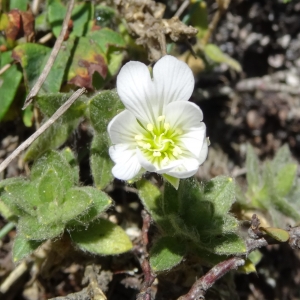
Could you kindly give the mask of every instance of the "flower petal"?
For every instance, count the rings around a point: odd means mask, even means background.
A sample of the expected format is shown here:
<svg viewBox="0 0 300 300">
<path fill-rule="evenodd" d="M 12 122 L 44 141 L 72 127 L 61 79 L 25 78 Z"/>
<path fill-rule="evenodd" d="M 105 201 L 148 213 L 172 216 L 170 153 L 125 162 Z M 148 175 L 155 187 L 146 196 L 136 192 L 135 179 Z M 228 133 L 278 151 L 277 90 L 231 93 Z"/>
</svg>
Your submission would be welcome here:
<svg viewBox="0 0 300 300">
<path fill-rule="evenodd" d="M 180 160 L 181 162 L 181 164 L 171 170 L 167 172 L 166 173 L 166 174 L 177 178 L 181 178 L 181 179 L 190 177 L 194 175 L 197 171 L 199 167 L 199 164 L 197 159 L 193 158 L 184 158 Z"/>
<path fill-rule="evenodd" d="M 168 122 L 170 124 L 170 128 L 179 128 L 185 131 L 185 130 L 189 131 L 192 127 L 199 127 L 201 122 L 203 118 L 203 114 L 200 108 L 195 104 L 190 102 L 180 101 L 178 102 L 173 102 L 168 104 L 166 108 L 165 115 L 165 122 Z"/>
<path fill-rule="evenodd" d="M 198 158 L 202 152 L 204 141 L 206 141 L 206 127 L 205 125 L 202 121 L 199 126 L 197 128 L 193 128 L 191 129 L 181 136 L 180 141 L 185 149 L 192 153 L 195 158 Z"/>
<path fill-rule="evenodd" d="M 111 158 L 116 164 L 112 169 L 112 172 L 115 177 L 122 180 L 129 180 L 136 176 L 139 172 L 141 168 L 141 164 L 139 163 L 138 158 L 136 154 L 136 149 L 134 149 L 128 145 L 126 144 L 118 144 L 109 148 L 109 154 Z"/>
<path fill-rule="evenodd" d="M 144 169 L 150 172 L 155 172 L 159 174 L 165 173 L 170 170 L 174 168 L 180 164 L 180 161 L 178 160 L 170 161 L 166 166 L 162 167 L 160 167 L 150 162 L 144 155 L 140 149 L 137 149 L 137 153 L 138 159 L 140 163 Z"/>
<path fill-rule="evenodd" d="M 199 165 L 203 164 L 207 157 L 208 153 L 208 145 L 207 138 L 205 138 L 204 141 L 201 151 L 198 157 L 198 161 Z"/>
<path fill-rule="evenodd" d="M 135 137 L 136 135 L 141 134 L 144 130 L 138 123 L 134 115 L 128 110 L 124 110 L 124 111 L 115 116 L 110 122 L 108 126 L 108 132 L 111 140 L 113 144 L 136 144 Z"/>
<path fill-rule="evenodd" d="M 136 118 L 143 122 L 148 123 L 153 123 L 155 117 L 153 111 L 157 105 L 157 100 L 154 94 L 153 83 L 151 79 L 149 70 L 145 64 L 135 61 L 131 61 L 123 66 L 117 78 L 117 91 L 123 103 L 128 110 L 133 113 Z"/>
<path fill-rule="evenodd" d="M 188 65 L 172 56 L 166 55 L 159 60 L 155 65 L 153 69 L 153 78 L 155 89 L 156 94 L 156 98 L 160 100 L 160 110 L 170 102 L 179 101 L 187 101 L 191 97 L 194 87 L 194 77 L 192 72 Z"/>
</svg>

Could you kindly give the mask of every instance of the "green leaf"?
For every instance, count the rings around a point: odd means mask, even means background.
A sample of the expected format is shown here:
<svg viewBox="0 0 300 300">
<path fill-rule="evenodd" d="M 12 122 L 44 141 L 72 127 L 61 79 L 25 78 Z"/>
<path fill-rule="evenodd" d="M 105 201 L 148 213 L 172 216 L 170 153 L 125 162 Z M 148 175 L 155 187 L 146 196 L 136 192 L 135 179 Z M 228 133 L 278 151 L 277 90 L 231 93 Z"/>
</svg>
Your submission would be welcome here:
<svg viewBox="0 0 300 300">
<path fill-rule="evenodd" d="M 221 236 L 216 236 L 206 245 L 205 246 L 206 249 L 220 255 L 230 255 L 245 254 L 247 249 L 246 248 L 245 241 L 234 233 L 230 234 L 225 234 Z"/>
<path fill-rule="evenodd" d="M 94 9 L 95 9 L 95 13 L 96 25 L 100 26 L 101 28 L 108 27 L 113 27 L 114 23 L 114 18 L 116 13 L 114 9 L 108 6 L 102 5 L 96 5 Z"/>
<path fill-rule="evenodd" d="M 23 70 L 24 77 L 27 90 L 31 89 L 42 72 L 50 54 L 51 49 L 42 45 L 30 43 L 26 43 L 18 46 L 14 48 L 12 56 L 16 60 L 21 63 Z M 58 55 L 40 91 L 41 94 L 46 93 L 54 93 L 59 91 L 62 83 L 67 63 L 70 56 L 74 41 L 70 41 L 64 43 L 60 50 Z"/>
<path fill-rule="evenodd" d="M 10 221 L 15 221 L 17 217 L 27 215 L 27 213 L 20 207 L 16 204 L 14 202 L 14 197 L 8 194 L 9 193 L 5 193 L 1 195 L 0 200 L 0 210 L 2 215 Z"/>
<path fill-rule="evenodd" d="M 9 8 L 10 10 L 15 9 L 19 9 L 21 11 L 27 11 L 28 0 L 10 0 L 9 3 Z"/>
<path fill-rule="evenodd" d="M 120 50 L 126 48 L 126 43 L 122 36 L 118 33 L 108 28 L 104 28 L 97 31 L 93 31 L 89 32 L 88 36 L 95 41 L 106 55 L 108 63 L 108 72 L 109 76 L 105 79 L 107 80 L 113 76 L 117 73 L 123 61 L 124 55 Z"/>
<path fill-rule="evenodd" d="M 97 132 L 101 134 L 107 131 L 107 127 L 110 120 L 116 115 L 124 109 L 124 107 L 117 94 L 115 91 L 104 91 L 99 93 L 90 99 L 89 104 L 89 115 L 92 125 Z"/>
<path fill-rule="evenodd" d="M 60 178 L 57 173 L 54 169 L 49 168 L 43 175 L 40 180 L 37 187 L 38 188 L 39 198 L 41 201 L 41 203 L 57 202 L 59 206 L 60 202 L 61 204 L 67 187 L 68 189 L 69 185 L 60 184 L 66 182 L 62 181 L 62 183 Z"/>
<path fill-rule="evenodd" d="M 49 93 L 45 95 L 41 95 L 36 98 L 37 103 L 41 111 L 45 116 L 49 118 L 68 100 L 72 93 Z M 87 107 L 86 99 L 85 96 L 82 96 L 76 100 L 72 105 L 63 115 L 60 119 L 63 123 L 73 121 L 78 119 L 82 117 Z"/>
<path fill-rule="evenodd" d="M 69 147 L 65 147 L 60 153 L 62 156 L 69 164 L 72 168 L 74 177 L 75 177 L 75 183 L 78 184 L 79 182 L 79 167 L 77 161 L 73 152 Z"/>
<path fill-rule="evenodd" d="M 271 163 L 272 171 L 275 173 L 279 172 L 277 171 L 279 170 L 287 164 L 289 163 L 293 163 L 295 161 L 293 161 L 291 153 L 287 144 L 286 144 L 281 147 L 280 147 L 276 153 L 276 154 Z"/>
<path fill-rule="evenodd" d="M 179 186 L 180 180 L 179 178 L 176 178 L 166 174 L 164 174 L 162 175 L 164 179 L 168 182 L 177 190 Z"/>
<path fill-rule="evenodd" d="M 273 207 L 283 214 L 289 217 L 290 217 L 296 221 L 300 221 L 300 212 L 296 210 L 294 206 L 289 203 L 286 199 L 279 196 L 273 195 L 272 195 L 271 199 L 270 203 L 271 202 Z"/>
<path fill-rule="evenodd" d="M 0 198 L 0 215 L 1 215 L 7 220 L 12 222 L 16 222 L 17 221 L 17 217 L 13 210 L 8 207 L 2 200 L 1 202 L 1 195 Z"/>
<path fill-rule="evenodd" d="M 1 121 L 9 109 L 10 106 L 15 98 L 18 88 L 22 78 L 22 73 L 18 70 L 16 65 L 12 65 L 1 75 L 0 76 L 0 93 L 1 97 L 0 114 L 0 121 Z"/>
<path fill-rule="evenodd" d="M 254 263 L 250 260 L 252 259 L 247 258 L 244 265 L 238 268 L 238 271 L 246 274 L 255 273 L 256 273 L 256 268 Z"/>
<path fill-rule="evenodd" d="M 72 229 L 75 226 L 79 226 L 86 225 L 93 221 L 93 220 L 99 216 L 99 214 L 103 212 L 108 209 L 112 202 L 111 198 L 105 193 L 94 188 L 90 187 L 81 187 L 80 189 L 86 193 L 92 201 L 92 203 L 88 210 L 82 213 L 81 213 L 79 217 L 73 220 L 72 220 L 68 223 L 68 227 Z"/>
<path fill-rule="evenodd" d="M 260 230 L 264 231 L 266 233 L 270 236 L 278 241 L 283 242 L 287 242 L 289 240 L 290 236 L 288 232 L 288 231 L 279 228 L 267 227 L 260 227 Z"/>
<path fill-rule="evenodd" d="M 39 197 L 38 196 L 38 192 L 35 186 L 33 185 L 28 181 L 22 180 L 23 181 L 16 182 L 5 187 L 6 195 L 5 193 L 2 197 L 4 202 L 7 203 L 6 199 L 13 202 L 17 207 L 28 214 L 32 215 L 36 215 L 36 211 L 37 207 L 40 203 Z"/>
<path fill-rule="evenodd" d="M 61 180 L 61 184 L 67 189 L 73 186 L 77 182 L 78 174 L 74 174 L 73 170 L 69 163 L 65 159 L 59 152 L 52 150 L 47 152 L 34 163 L 31 172 L 31 180 L 38 180 L 50 169 L 54 169 L 58 176 Z"/>
<path fill-rule="evenodd" d="M 63 205 L 60 207 L 62 214 L 62 222 L 65 223 L 73 219 L 87 211 L 93 204 L 93 200 L 91 196 L 91 193 L 93 193 L 93 188 L 88 188 L 90 187 L 81 188 L 77 187 L 69 190 L 68 191 L 65 196 Z"/>
<path fill-rule="evenodd" d="M 88 21 L 91 19 L 92 5 L 91 3 L 76 3 L 72 12 L 71 19 L 73 23 L 72 32 L 71 30 L 70 36 L 72 37 L 76 36 L 79 37 L 85 34 L 87 30 L 88 26 Z M 61 0 L 48 0 L 48 19 L 53 31 L 54 35 L 58 37 L 61 31 L 63 21 L 65 17 L 67 9 L 65 5 L 62 4 Z"/>
<path fill-rule="evenodd" d="M 204 48 L 204 52 L 208 58 L 209 58 L 213 61 L 219 63 L 224 63 L 235 70 L 235 71 L 240 72 L 242 71 L 242 68 L 238 61 L 237 61 L 226 54 L 216 45 L 214 44 L 206 44 Z"/>
<path fill-rule="evenodd" d="M 295 163 L 288 163 L 279 170 L 277 175 L 274 179 L 274 186 L 276 190 L 277 195 L 283 197 L 287 195 L 291 190 L 295 182 L 297 169 L 297 164 Z"/>
<path fill-rule="evenodd" d="M 157 241 L 155 243 L 151 249 L 150 254 L 150 263 L 153 271 L 158 272 L 169 270 L 180 263 L 183 260 L 185 252 L 185 246 L 180 239 L 175 237 L 167 236 L 161 238 Z"/>
<path fill-rule="evenodd" d="M 181 206 L 181 205 L 180 201 L 181 197 L 180 193 L 178 193 L 176 188 L 171 184 L 167 182 L 166 181 L 163 194 L 162 207 L 163 211 L 165 215 L 172 214 L 180 214 Z"/>
<path fill-rule="evenodd" d="M 64 144 L 72 132 L 76 129 L 80 121 L 80 118 L 83 117 L 84 113 L 86 109 L 86 104 L 83 97 L 79 98 L 65 113 L 40 136 L 30 146 L 25 154 L 24 159 L 26 161 L 34 160 L 40 156 L 45 152 L 50 149 L 54 149 Z M 57 93 L 53 94 L 49 94 L 37 97 L 37 101 L 40 108 L 42 112 L 46 117 L 45 122 L 47 118 L 49 118 L 66 102 L 70 95 L 70 94 Z"/>
<path fill-rule="evenodd" d="M 93 83 L 93 76 L 98 75 L 100 81 L 104 83 L 104 79 L 106 78 L 108 69 L 107 68 L 107 59 L 101 48 L 91 39 L 86 37 L 85 37 L 81 37 L 76 39 L 75 48 L 73 49 L 72 60 L 66 71 L 66 75 L 68 83 L 76 86 L 89 88 L 92 89 L 94 88 Z M 101 88 L 98 85 L 97 88 Z"/>
<path fill-rule="evenodd" d="M 88 252 L 101 255 L 114 255 L 126 252 L 132 248 L 132 244 L 128 237 L 124 231 L 121 227 L 114 224 L 109 221 L 104 219 L 100 219 L 92 223 L 88 228 L 84 227 L 81 228 L 81 232 L 77 227 L 77 230 L 70 232 L 71 237 L 75 244 L 81 249 Z"/>
<path fill-rule="evenodd" d="M 113 179 L 112 171 L 113 163 L 108 154 L 109 142 L 108 134 L 105 132 L 101 134 L 95 134 L 92 142 L 91 147 L 90 163 L 92 175 L 93 175 L 94 183 L 98 189 L 102 189 L 106 187 Z"/>
<path fill-rule="evenodd" d="M 190 20 L 189 24 L 198 29 L 198 33 L 197 34 L 198 39 L 202 39 L 206 33 L 207 32 L 209 23 L 208 22 L 208 17 L 207 6 L 206 2 L 202 1 L 196 1 L 196 2 L 190 5 L 190 10 L 189 12 Z"/>
<path fill-rule="evenodd" d="M 13 255 L 13 261 L 16 263 L 25 258 L 29 255 L 41 245 L 43 243 L 40 241 L 31 241 L 24 238 L 18 234 L 15 239 L 12 251 Z"/>
<path fill-rule="evenodd" d="M 164 218 L 163 207 L 162 197 L 161 193 L 158 188 L 148 181 L 143 179 L 139 181 L 138 180 L 137 185 L 139 193 L 139 196 L 144 206 L 154 220 L 158 223 L 159 223 L 162 218 Z"/>
<path fill-rule="evenodd" d="M 247 175 L 247 180 L 248 186 L 252 189 L 257 189 L 261 184 L 260 175 L 259 177 L 260 171 L 259 166 L 260 164 L 257 156 L 254 151 L 253 147 L 249 144 L 247 144 L 246 163 Z"/>
<path fill-rule="evenodd" d="M 126 47 L 126 43 L 122 36 L 118 33 L 108 28 L 103 28 L 103 29 L 95 31 L 91 31 L 87 36 L 93 39 L 100 47 L 103 52 L 103 53 L 107 54 L 109 49 L 109 48 L 113 47 L 114 48 L 121 48 L 121 49 Z"/>
<path fill-rule="evenodd" d="M 124 54 L 121 52 L 117 52 L 109 49 L 107 57 L 108 61 L 108 75 L 110 75 L 106 78 L 106 82 L 107 81 L 112 77 L 117 74 L 122 64 L 123 58 L 124 58 Z"/>
<path fill-rule="evenodd" d="M 90 99 L 89 104 L 89 116 L 91 123 L 94 128 L 96 132 L 92 143 L 91 156 L 91 165 L 92 173 L 94 180 L 95 184 L 99 189 L 103 189 L 113 178 L 111 171 L 113 164 L 108 155 L 108 150 L 110 143 L 107 132 L 107 127 L 110 120 L 124 107 L 117 94 L 115 91 L 105 91 L 101 92 Z"/>
<path fill-rule="evenodd" d="M 34 120 L 33 115 L 34 117 L 33 109 L 32 105 L 29 105 L 23 112 L 22 116 L 23 122 L 25 126 L 30 128 L 31 126 L 32 128 L 33 122 L 33 118 Z"/>
<path fill-rule="evenodd" d="M 19 218 L 18 227 L 18 234 L 29 240 L 35 240 L 42 241 L 48 239 L 54 238 L 59 236 L 63 233 L 64 229 L 64 225 L 60 223 L 51 224 L 47 224 L 45 225 L 40 223 L 36 217 L 26 216 Z"/>
<path fill-rule="evenodd" d="M 29 161 L 37 159 L 47 151 L 51 149 L 55 149 L 59 147 L 66 142 L 72 132 L 76 129 L 78 125 L 80 120 L 79 119 L 72 122 L 62 123 L 58 121 L 53 124 L 41 135 L 32 143 L 26 152 L 24 156 L 24 161 Z"/>
<path fill-rule="evenodd" d="M 214 215 L 222 215 L 227 214 L 235 200 L 235 187 L 234 189 L 235 183 L 231 177 L 223 176 L 218 176 L 209 181 L 204 187 L 205 199 L 215 204 L 214 211 Z"/>
</svg>

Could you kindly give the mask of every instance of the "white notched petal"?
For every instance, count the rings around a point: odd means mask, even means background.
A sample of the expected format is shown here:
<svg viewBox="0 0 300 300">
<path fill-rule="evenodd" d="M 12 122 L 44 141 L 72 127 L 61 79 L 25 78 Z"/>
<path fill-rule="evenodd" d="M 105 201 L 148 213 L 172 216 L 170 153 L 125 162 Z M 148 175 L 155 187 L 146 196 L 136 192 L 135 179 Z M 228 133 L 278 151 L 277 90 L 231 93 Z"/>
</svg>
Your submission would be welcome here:
<svg viewBox="0 0 300 300">
<path fill-rule="evenodd" d="M 198 160 L 193 158 L 184 158 L 180 160 L 180 165 L 179 165 L 168 172 L 166 172 L 166 174 L 174 177 L 183 179 L 186 178 L 193 176 L 197 171 L 199 166 Z"/>
<path fill-rule="evenodd" d="M 112 169 L 112 172 L 114 176 L 115 177 L 122 180 L 129 180 L 135 177 L 139 172 L 141 168 L 141 165 L 136 154 L 136 149 L 132 149 L 129 145 L 123 144 L 119 144 L 117 145 L 111 146 L 109 149 L 109 154 L 111 158 L 116 164 Z"/>
<path fill-rule="evenodd" d="M 124 110 L 124 111 L 115 116 L 110 122 L 108 126 L 108 132 L 111 140 L 113 144 L 136 144 L 135 136 L 142 133 L 143 129 L 142 128 L 138 123 L 135 117 L 130 111 L 126 110 Z"/>
<path fill-rule="evenodd" d="M 203 114 L 200 108 L 196 104 L 189 102 L 181 101 L 179 102 L 174 102 L 167 105 L 165 112 L 165 118 L 166 122 L 170 124 L 170 128 L 179 128 L 183 130 L 189 130 L 194 127 L 199 127 L 200 123 L 203 118 Z"/>
<path fill-rule="evenodd" d="M 154 66 L 153 71 L 153 78 L 155 89 L 157 99 L 159 99 L 161 108 L 171 102 L 178 101 L 188 101 L 192 94 L 194 87 L 194 77 L 192 72 L 188 65 L 172 56 L 166 55 L 159 60 Z"/>
<path fill-rule="evenodd" d="M 128 110 L 134 114 L 136 118 L 143 122 L 148 123 L 153 123 L 153 108 L 155 111 L 155 105 L 157 105 L 157 100 L 154 93 L 153 84 L 150 74 L 149 70 L 146 65 L 140 62 L 134 61 L 130 61 L 122 67 L 121 71 L 117 77 L 117 91 L 120 98 L 123 103 Z"/>
<path fill-rule="evenodd" d="M 207 138 L 205 138 L 204 141 L 200 154 L 198 157 L 198 162 L 200 166 L 206 159 L 208 154 L 208 145 Z"/>
</svg>

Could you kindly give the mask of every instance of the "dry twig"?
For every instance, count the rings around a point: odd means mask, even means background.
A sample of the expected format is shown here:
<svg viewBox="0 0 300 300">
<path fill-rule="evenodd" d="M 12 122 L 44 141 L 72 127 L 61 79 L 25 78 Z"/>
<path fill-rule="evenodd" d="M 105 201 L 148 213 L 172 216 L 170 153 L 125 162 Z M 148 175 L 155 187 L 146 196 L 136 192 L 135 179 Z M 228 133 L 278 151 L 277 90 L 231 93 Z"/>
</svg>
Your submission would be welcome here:
<svg viewBox="0 0 300 300">
<path fill-rule="evenodd" d="M 71 17 L 71 14 L 74 6 L 75 0 L 70 0 L 68 4 L 66 16 L 65 16 L 61 32 L 59 36 L 56 41 L 51 53 L 42 73 L 29 93 L 26 98 L 23 108 L 24 110 L 32 101 L 32 99 L 36 96 L 47 77 L 54 63 L 60 49 L 66 33 L 68 29 L 68 24 Z"/>
<path fill-rule="evenodd" d="M 1 75 L 5 72 L 10 68 L 12 64 L 7 64 L 3 66 L 0 70 L 0 75 Z"/>
<path fill-rule="evenodd" d="M 16 149 L 0 164 L 0 173 L 5 170 L 5 169 L 14 158 L 15 158 L 24 150 L 35 140 L 48 128 L 72 105 L 75 100 L 83 94 L 86 90 L 85 88 L 81 88 L 74 93 L 72 95 L 52 116 L 49 120 L 45 123 L 32 135 L 26 140 Z"/>
<path fill-rule="evenodd" d="M 144 275 L 144 281 L 140 292 L 138 296 L 137 297 L 138 300 L 151 300 L 151 287 L 156 277 L 156 276 L 152 271 L 149 261 L 148 257 L 147 246 L 149 241 L 148 238 L 148 232 L 150 227 L 151 219 L 150 215 L 145 211 L 142 211 L 143 222 L 142 233 L 142 240 L 143 246 L 144 258 L 141 265 Z"/>
<path fill-rule="evenodd" d="M 245 261 L 244 259 L 237 257 L 233 257 L 216 265 L 206 274 L 194 283 L 194 284 L 190 290 L 187 294 L 177 299 L 180 300 L 185 300 L 204 299 L 204 296 L 208 289 L 212 287 L 216 281 L 222 277 L 227 273 L 232 270 L 236 269 L 239 267 L 244 265 Z"/>
<path fill-rule="evenodd" d="M 212 20 L 209 25 L 208 29 L 205 35 L 202 40 L 202 44 L 205 45 L 208 43 L 209 39 L 216 28 L 223 14 L 227 9 L 229 5 L 231 0 L 217 0 L 218 5 L 218 9 L 215 13 Z"/>
<path fill-rule="evenodd" d="M 189 6 L 190 2 L 189 0 L 185 0 L 181 5 L 177 11 L 176 12 L 174 16 L 178 17 L 182 16 L 181 15 L 188 6 Z"/>
</svg>

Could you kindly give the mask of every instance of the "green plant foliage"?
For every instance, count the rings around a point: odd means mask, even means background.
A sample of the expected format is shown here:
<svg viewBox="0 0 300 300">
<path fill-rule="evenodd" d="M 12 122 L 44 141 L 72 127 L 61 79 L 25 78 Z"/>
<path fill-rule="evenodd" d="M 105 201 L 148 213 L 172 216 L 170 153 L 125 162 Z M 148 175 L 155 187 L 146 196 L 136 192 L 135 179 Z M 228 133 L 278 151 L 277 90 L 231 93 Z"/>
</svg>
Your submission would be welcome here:
<svg viewBox="0 0 300 300">
<path fill-rule="evenodd" d="M 138 183 L 140 197 L 149 212 L 157 224 L 162 234 L 168 236 L 178 237 L 187 243 L 187 252 L 194 253 L 198 253 L 203 250 L 212 254 L 212 262 L 207 254 L 207 262 L 212 265 L 215 254 L 221 255 L 240 254 L 245 253 L 246 250 L 244 242 L 237 234 L 238 228 L 238 221 L 228 213 L 234 201 L 235 197 L 234 189 L 235 185 L 231 177 L 220 176 L 202 185 L 193 179 L 189 179 L 181 180 L 178 190 L 166 182 L 163 193 L 150 183 L 144 180 Z"/>
<path fill-rule="evenodd" d="M 77 187 L 79 178 L 78 169 L 74 155 L 68 147 L 60 152 L 53 151 L 49 151 L 35 162 L 31 170 L 31 180 L 27 180 L 20 178 L 10 179 L 0 182 L 0 191 L 1 201 L 4 205 L 1 211 L 6 209 L 13 216 L 17 216 L 19 220 L 17 225 L 18 237 L 17 243 L 14 249 L 14 256 L 17 261 L 21 259 L 35 249 L 39 244 L 30 241 L 37 241 L 39 242 L 61 236 L 66 228 L 70 231 L 79 228 L 83 225 L 87 226 L 93 221 L 105 210 L 110 206 L 112 201 L 108 195 L 103 192 L 92 187 Z"/>
<path fill-rule="evenodd" d="M 206 33 L 208 29 L 208 18 L 207 5 L 205 1 L 196 1 L 191 5 L 190 6 L 189 13 L 187 17 L 189 24 L 196 28 L 198 31 L 197 35 L 198 39 L 202 39 Z"/>
<path fill-rule="evenodd" d="M 91 147 L 90 163 L 94 181 L 95 184 L 98 189 L 103 189 L 113 180 L 113 176 L 111 170 L 113 166 L 113 163 L 110 158 L 108 152 L 109 144 L 109 140 L 108 135 L 105 131 L 103 134 L 96 134 L 94 135 Z"/>
<path fill-rule="evenodd" d="M 51 52 L 51 49 L 45 46 L 37 44 L 29 43 L 25 43 L 14 48 L 12 55 L 14 59 L 21 63 L 23 70 L 24 77 L 26 86 L 29 91 L 31 89 L 42 72 Z M 41 94 L 46 93 L 55 93 L 60 91 L 61 86 L 64 76 L 66 65 L 71 54 L 71 50 L 73 47 L 73 41 L 69 40 L 68 42 L 64 43 L 60 50 L 58 55 L 39 93 Z"/>
<path fill-rule="evenodd" d="M 288 231 L 279 228 L 267 227 L 260 227 L 260 230 L 263 231 L 276 240 L 280 242 L 287 242 L 289 240 L 290 236 L 288 232 Z"/>
<path fill-rule="evenodd" d="M 90 202 L 89 205 L 88 209 L 82 213 L 80 215 L 69 222 L 68 221 L 67 227 L 70 229 L 74 229 L 74 226 L 80 226 L 84 225 L 84 226 L 88 225 L 91 221 L 95 220 L 99 215 L 100 214 L 108 208 L 112 203 L 111 199 L 103 192 L 99 190 L 89 187 L 84 187 L 80 188 L 81 193 L 85 193 L 88 197 Z"/>
<path fill-rule="evenodd" d="M 111 171 L 113 164 L 108 154 L 108 150 L 110 143 L 107 132 L 107 127 L 110 120 L 124 108 L 124 107 L 117 94 L 115 91 L 104 91 L 99 93 L 90 99 L 89 104 L 89 118 L 93 127 L 96 132 L 94 136 L 91 148 L 91 155 L 90 160 L 92 173 L 96 187 L 102 190 L 113 178 Z"/>
<path fill-rule="evenodd" d="M 13 260 L 16 264 L 18 262 L 30 254 L 39 247 L 42 243 L 43 242 L 37 241 L 32 241 L 28 240 L 23 237 L 19 235 L 18 234 L 15 238 L 13 248 L 12 250 L 13 254 Z"/>
<path fill-rule="evenodd" d="M 96 25 L 97 25 L 103 28 L 106 27 L 113 27 L 113 24 L 115 20 L 115 10 L 108 6 L 101 5 L 97 5 L 96 7 L 95 5 L 95 13 Z"/>
<path fill-rule="evenodd" d="M 79 181 L 79 167 L 77 163 L 77 161 L 74 154 L 70 148 L 69 147 L 65 147 L 60 153 L 62 156 L 68 163 L 72 168 L 75 181 L 77 184 Z"/>
<path fill-rule="evenodd" d="M 10 0 L 9 3 L 10 10 L 14 9 L 18 9 L 22 11 L 26 11 L 27 10 L 28 0 Z"/>
<path fill-rule="evenodd" d="M 81 249 L 87 251 L 91 253 L 102 255 L 114 255 L 122 253 L 128 251 L 132 248 L 132 244 L 128 237 L 124 231 L 121 227 L 105 219 L 101 219 L 94 222 L 87 227 L 83 227 L 79 230 L 74 231 L 70 232 L 71 237 L 75 244 Z"/>
<path fill-rule="evenodd" d="M 266 212 L 271 216 L 275 226 L 280 226 L 283 215 L 291 218 L 296 221 L 300 221 L 300 210 L 299 201 L 300 190 L 297 184 L 296 174 L 297 170 L 297 164 L 293 162 L 293 159 L 287 146 L 281 147 L 272 161 L 265 162 L 262 167 L 259 167 L 259 161 L 257 156 L 254 152 L 252 146 L 248 145 L 247 148 L 247 157 L 246 162 L 248 187 L 245 196 L 241 193 L 239 195 L 239 200 L 243 203 Z"/>
<path fill-rule="evenodd" d="M 108 62 L 108 73 L 109 77 L 113 76 L 116 74 L 120 67 L 124 56 L 121 50 L 126 47 L 126 43 L 122 36 L 118 33 L 108 28 L 104 28 L 97 31 L 93 31 L 89 32 L 88 37 L 92 38 L 100 47 L 105 54 Z"/>
<path fill-rule="evenodd" d="M 206 44 L 204 48 L 204 52 L 208 58 L 217 63 L 224 63 L 235 70 L 235 71 L 240 72 L 242 71 L 241 64 L 240 66 L 239 62 L 229 56 L 222 51 L 217 45 L 213 44 Z"/>
<path fill-rule="evenodd" d="M 93 39 L 100 47 L 103 53 L 107 54 L 110 48 L 124 49 L 126 47 L 126 43 L 123 38 L 120 34 L 108 28 L 102 28 L 104 29 L 89 32 L 87 36 Z"/>
<path fill-rule="evenodd" d="M 56 173 L 61 180 L 61 183 L 66 189 L 73 186 L 74 184 L 78 184 L 77 180 L 78 178 L 78 174 L 74 174 L 74 169 L 69 164 L 62 154 L 56 151 L 49 151 L 35 162 L 31 170 L 31 180 L 39 180 L 46 174 L 49 169 L 54 169 Z"/>
<path fill-rule="evenodd" d="M 118 94 L 114 91 L 104 91 L 97 94 L 89 100 L 89 118 L 93 127 L 96 131 L 96 132 L 101 134 L 107 131 L 107 127 L 110 120 L 122 110 L 124 109 L 124 105 L 120 100 Z"/>
<path fill-rule="evenodd" d="M 177 265 L 181 262 L 184 257 L 185 251 L 185 247 L 181 240 L 175 237 L 170 236 L 166 236 L 159 239 L 154 245 L 151 249 L 150 254 L 150 263 L 153 271 L 158 272 L 168 270 Z"/>
<path fill-rule="evenodd" d="M 22 73 L 18 70 L 16 65 L 11 65 L 4 73 L 0 75 L 0 99 L 1 103 L 0 108 L 0 122 L 6 114 L 15 97 L 17 91 L 22 78 Z M 0 60 L 0 69 L 12 62 L 11 55 L 11 51 L 6 51 L 8 52 L 1 53 Z"/>
<path fill-rule="evenodd" d="M 93 40 L 87 37 L 81 37 L 76 39 L 75 47 L 73 53 L 72 60 L 67 70 L 67 79 L 69 83 L 78 86 L 82 87 L 93 88 L 93 77 L 96 73 L 102 82 L 106 78 L 107 74 L 107 59 L 105 54 L 97 43 Z M 102 86 L 97 86 L 98 89 Z"/>
<path fill-rule="evenodd" d="M 42 224 L 38 222 L 35 216 L 24 216 L 19 219 L 18 224 L 17 226 L 19 235 L 22 236 L 28 240 L 32 240 L 41 241 L 58 237 L 63 234 L 64 228 L 64 224 L 60 223 L 57 223 L 56 220 L 53 220 L 54 223 L 47 224 Z M 52 215 L 54 215 L 54 213 L 52 210 Z M 58 209 L 56 206 L 56 210 Z"/>
<path fill-rule="evenodd" d="M 86 103 L 83 97 L 75 101 L 75 102 L 61 118 L 57 121 L 42 134 L 37 140 L 32 143 L 26 152 L 24 159 L 26 161 L 34 160 L 41 155 L 46 151 L 50 149 L 54 149 L 62 145 L 67 140 L 70 135 L 77 127 L 86 109 Z M 57 93 L 53 94 L 42 95 L 37 98 L 37 102 L 41 111 L 44 115 L 46 120 L 54 114 L 57 110 L 60 107 L 66 102 L 70 95 L 70 94 Z"/>
<path fill-rule="evenodd" d="M 76 3 L 72 12 L 71 19 L 73 23 L 72 30 L 70 34 L 71 37 L 77 36 L 78 37 L 83 36 L 87 32 L 88 26 L 88 22 L 91 18 L 92 8 L 92 4 L 88 2 L 83 3 Z M 55 36 L 58 37 L 61 31 L 63 21 L 66 14 L 67 9 L 65 5 L 63 4 L 61 0 L 48 0 L 48 20 L 52 28 L 52 30 Z"/>
</svg>

